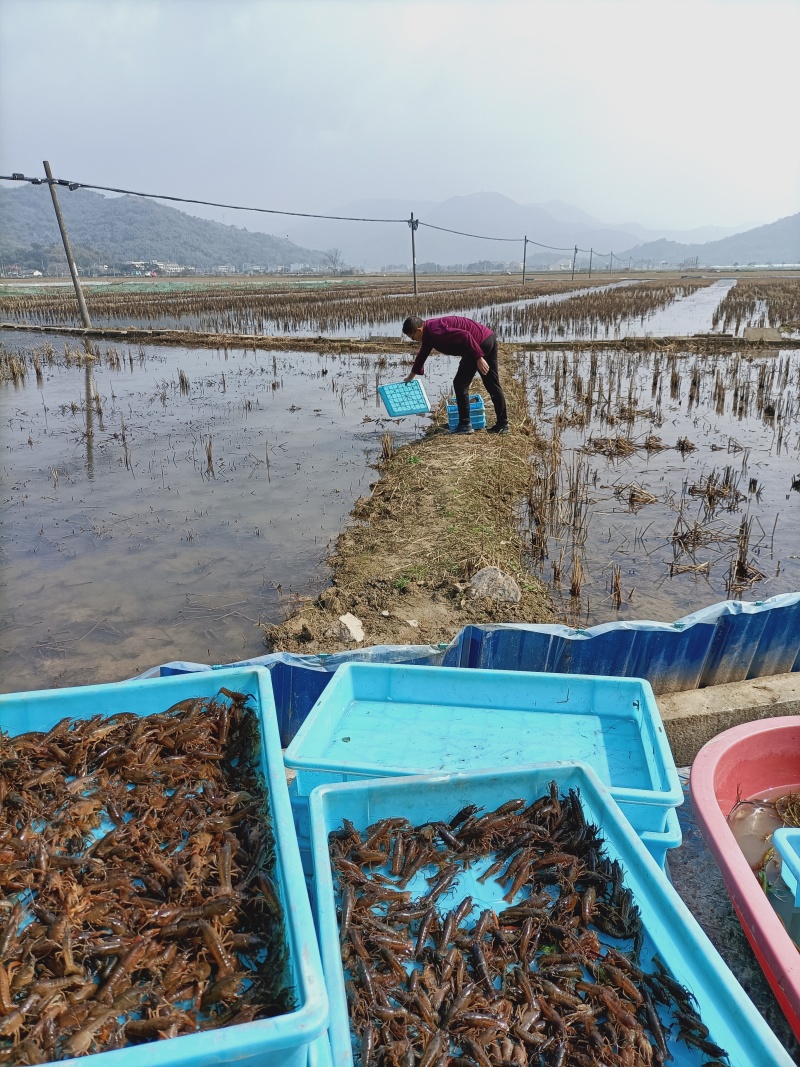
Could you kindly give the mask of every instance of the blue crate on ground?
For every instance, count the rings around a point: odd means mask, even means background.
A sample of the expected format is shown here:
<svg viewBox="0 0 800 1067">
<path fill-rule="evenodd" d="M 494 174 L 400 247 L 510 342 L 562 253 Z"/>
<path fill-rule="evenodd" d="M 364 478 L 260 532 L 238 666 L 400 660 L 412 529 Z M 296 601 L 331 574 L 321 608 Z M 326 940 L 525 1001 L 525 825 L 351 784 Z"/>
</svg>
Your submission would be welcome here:
<svg viewBox="0 0 800 1067">
<path fill-rule="evenodd" d="M 307 1067 L 333 1067 L 332 1055 L 330 1042 L 326 1033 L 308 1046 L 308 1056 Z"/>
<path fill-rule="evenodd" d="M 773 833 L 772 842 L 781 858 L 782 864 L 781 875 L 788 888 L 794 895 L 794 905 L 796 909 L 800 904 L 800 828 L 783 828 L 777 830 Z"/>
<path fill-rule="evenodd" d="M 637 835 L 650 855 L 662 871 L 667 871 L 667 852 L 671 849 L 679 848 L 682 843 L 682 833 L 677 813 L 674 808 L 670 808 L 667 813 L 665 830 L 661 832 L 649 831 L 638 831 Z"/>
<path fill-rule="evenodd" d="M 587 821 L 600 827 L 608 857 L 621 863 L 625 882 L 641 912 L 644 935 L 640 960 L 645 970 L 653 970 L 652 957 L 657 954 L 672 978 L 688 988 L 697 1000 L 699 1014 L 708 1028 L 710 1040 L 728 1050 L 730 1067 L 789 1067 L 793 1063 L 669 882 L 663 877 L 609 793 L 591 769 L 567 761 L 530 767 L 468 774 L 441 774 L 320 786 L 310 796 L 312 845 L 316 875 L 316 916 L 331 1007 L 330 1043 L 335 1067 L 353 1067 L 353 1043 L 348 1016 L 335 895 L 328 850 L 328 833 L 340 827 L 345 817 L 360 831 L 384 818 L 404 817 L 414 824 L 449 821 L 465 804 L 476 804 L 488 811 L 512 798 L 521 797 L 530 802 L 547 792 L 549 782 L 555 779 L 562 793 L 577 788 Z M 501 913 L 507 905 L 492 881 L 478 883 L 475 870 L 461 873 L 455 890 L 458 900 L 469 894 L 473 899 L 473 919 L 486 907 Z M 668 1031 L 666 1035 L 674 1067 L 696 1067 L 710 1058 L 684 1044 Z M 408 885 L 413 895 L 429 890 L 422 871 Z M 443 912 L 452 907 L 453 891 L 438 905 Z"/>
<path fill-rule="evenodd" d="M 311 1062 L 323 1067 L 331 1061 L 324 1058 L 328 1020 L 328 1005 L 312 914 L 307 894 L 288 794 L 270 676 L 266 668 L 249 666 L 119 683 L 0 695 L 0 727 L 11 736 L 29 731 L 47 731 L 63 718 L 85 719 L 94 715 L 109 716 L 125 712 L 142 716 L 163 712 L 184 700 L 215 697 L 222 688 L 250 695 L 260 723 L 261 772 L 268 791 L 268 815 L 275 840 L 276 862 L 275 880 L 284 909 L 290 980 L 297 1007 L 281 1016 L 96 1054 L 105 1067 L 137 1067 L 145 1061 L 149 1067 L 217 1067 L 235 1063 L 237 1067 L 307 1067 Z"/>
<path fill-rule="evenodd" d="M 378 387 L 378 391 L 390 416 L 395 417 L 417 414 L 424 414 L 430 412 L 431 407 L 423 385 L 417 378 L 410 382 L 389 383 Z"/>
<path fill-rule="evenodd" d="M 486 426 L 486 418 L 484 402 L 481 396 L 476 393 L 470 396 L 470 421 L 473 429 L 484 429 Z M 455 397 L 451 397 L 447 403 L 448 426 L 450 430 L 455 429 L 459 422 L 459 415 Z"/>
<path fill-rule="evenodd" d="M 580 760 L 591 766 L 621 806 L 636 831 L 666 832 L 668 812 L 683 801 L 683 791 L 650 684 L 641 679 L 484 670 L 349 662 L 341 666 L 318 699 L 285 752 L 285 764 L 297 772 L 297 793 L 306 796 L 317 784 L 424 772 L 475 770 L 490 766 L 513 766 L 560 759 Z"/>
<path fill-rule="evenodd" d="M 310 849 L 310 821 L 308 805 L 308 795 L 301 795 L 298 790 L 296 779 L 289 784 L 288 789 L 294 825 L 300 849 Z"/>
</svg>

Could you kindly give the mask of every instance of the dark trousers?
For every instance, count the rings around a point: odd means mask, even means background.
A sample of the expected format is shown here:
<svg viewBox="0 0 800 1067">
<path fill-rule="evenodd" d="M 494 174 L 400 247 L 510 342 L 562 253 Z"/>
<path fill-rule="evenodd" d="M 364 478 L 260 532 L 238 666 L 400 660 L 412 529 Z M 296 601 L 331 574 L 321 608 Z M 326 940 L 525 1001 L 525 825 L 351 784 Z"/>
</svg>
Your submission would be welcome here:
<svg viewBox="0 0 800 1067">
<path fill-rule="evenodd" d="M 498 426 L 507 425 L 507 411 L 505 398 L 499 380 L 497 339 L 493 333 L 480 344 L 489 368 L 487 375 L 480 374 L 482 381 L 492 400 Z M 471 356 L 463 356 L 460 362 L 453 383 L 459 416 L 459 424 L 464 425 L 470 424 L 469 399 L 469 387 L 476 373 L 480 373 L 477 368 L 476 360 Z"/>
</svg>

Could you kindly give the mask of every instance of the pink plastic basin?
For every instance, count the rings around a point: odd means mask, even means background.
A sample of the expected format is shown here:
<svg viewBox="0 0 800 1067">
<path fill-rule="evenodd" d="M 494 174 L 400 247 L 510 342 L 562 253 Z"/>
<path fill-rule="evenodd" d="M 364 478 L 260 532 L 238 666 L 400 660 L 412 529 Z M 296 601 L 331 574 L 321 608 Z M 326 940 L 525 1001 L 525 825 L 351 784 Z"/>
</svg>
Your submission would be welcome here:
<svg viewBox="0 0 800 1067">
<path fill-rule="evenodd" d="M 727 823 L 727 816 L 739 797 L 748 798 L 773 788 L 797 789 L 800 778 L 800 715 L 765 719 L 732 728 L 714 738 L 701 749 L 691 768 L 690 789 L 695 813 L 706 841 L 719 866 L 735 909 L 758 960 L 795 1035 L 800 1039 L 800 954 L 760 886 Z"/>
</svg>

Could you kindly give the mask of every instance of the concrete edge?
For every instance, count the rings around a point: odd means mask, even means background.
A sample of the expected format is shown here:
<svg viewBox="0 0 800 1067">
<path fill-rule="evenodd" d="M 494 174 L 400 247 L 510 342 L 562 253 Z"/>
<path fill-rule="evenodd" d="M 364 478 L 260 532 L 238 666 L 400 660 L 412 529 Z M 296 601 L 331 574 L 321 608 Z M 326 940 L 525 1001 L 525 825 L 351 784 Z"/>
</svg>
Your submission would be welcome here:
<svg viewBox="0 0 800 1067">
<path fill-rule="evenodd" d="M 775 716 L 800 715 L 800 672 L 757 678 L 682 692 L 657 696 L 657 702 L 676 764 L 681 767 L 690 765 L 702 746 L 719 733 L 731 727 L 747 722 Z"/>
</svg>

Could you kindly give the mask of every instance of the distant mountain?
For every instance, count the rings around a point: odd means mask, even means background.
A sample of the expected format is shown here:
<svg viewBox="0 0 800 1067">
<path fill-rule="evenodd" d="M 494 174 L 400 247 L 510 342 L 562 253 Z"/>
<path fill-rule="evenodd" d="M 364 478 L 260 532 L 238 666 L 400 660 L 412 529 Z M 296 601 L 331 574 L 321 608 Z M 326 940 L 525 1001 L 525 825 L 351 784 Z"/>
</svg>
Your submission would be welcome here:
<svg viewBox="0 0 800 1067">
<path fill-rule="evenodd" d="M 761 224 L 751 221 L 733 227 L 711 226 L 698 227 L 688 230 L 652 229 L 635 222 L 626 222 L 618 224 L 619 229 L 635 234 L 641 241 L 649 241 L 663 238 L 680 242 L 691 243 L 706 242 L 737 234 Z M 540 205 L 555 218 L 565 222 L 582 222 L 593 227 L 604 227 L 603 223 L 576 206 L 557 200 L 553 200 Z"/>
<path fill-rule="evenodd" d="M 321 252 L 300 247 L 289 240 L 199 218 L 152 200 L 132 196 L 106 197 L 89 190 L 70 191 L 62 186 L 59 190 L 59 198 L 74 255 L 79 266 L 153 260 L 212 270 L 221 265 L 231 265 L 240 270 L 244 264 L 271 267 L 300 263 L 319 264 Z M 49 191 L 46 186 L 26 185 L 20 188 L 0 187 L 0 260 L 41 269 L 42 262 L 66 263 Z"/>
<path fill-rule="evenodd" d="M 752 221 L 732 227 L 712 226 L 697 227 L 689 230 L 655 230 L 632 222 L 622 224 L 625 229 L 635 233 L 642 241 L 651 241 L 663 238 L 681 243 L 705 243 L 722 239 L 745 231 L 763 224 L 759 222 Z"/>
<path fill-rule="evenodd" d="M 557 200 L 543 204 L 520 204 L 494 191 L 454 197 L 442 202 L 394 199 L 372 199 L 348 203 L 329 213 L 374 221 L 294 220 L 288 239 L 203 219 L 152 200 L 130 196 L 106 197 L 89 190 L 70 191 L 62 187 L 58 193 L 78 266 L 156 260 L 214 271 L 220 265 L 273 267 L 304 263 L 316 266 L 325 260 L 323 250 L 340 249 L 343 265 L 373 269 L 411 264 L 411 231 L 407 223 L 412 211 L 421 223 L 415 234 L 417 265 L 465 266 L 481 261 L 520 264 L 524 237 L 555 249 L 528 244 L 528 266 L 545 266 L 569 257 L 573 246 L 619 257 L 676 264 L 698 256 L 701 265 L 796 262 L 800 259 L 800 214 L 703 244 L 698 237 L 719 229 L 711 227 L 693 231 L 653 231 L 634 223 L 624 225 L 605 224 L 573 205 Z M 48 188 L 26 185 L 21 188 L 0 187 L 0 260 L 36 269 L 65 263 Z M 466 237 L 445 230 L 477 235 Z"/>
<path fill-rule="evenodd" d="M 621 257 L 677 265 L 696 257 L 700 266 L 730 266 L 734 265 L 800 263 L 800 213 L 720 240 L 704 243 L 679 243 L 667 240 L 660 240 L 634 246 L 620 253 Z"/>
<path fill-rule="evenodd" d="M 635 233 L 599 223 L 564 222 L 537 204 L 521 205 L 499 193 L 485 192 L 450 198 L 440 203 L 411 200 L 376 200 L 351 202 L 331 211 L 335 215 L 408 220 L 412 211 L 422 221 L 416 232 L 417 263 L 434 262 L 444 265 L 465 264 L 479 260 L 522 261 L 523 235 L 543 244 L 571 248 L 576 244 L 606 251 L 629 246 L 638 239 Z M 290 237 L 299 243 L 321 248 L 337 247 L 341 249 L 344 260 L 352 266 L 379 269 L 387 264 L 411 264 L 411 239 L 409 226 L 402 221 L 393 223 L 353 223 L 311 220 L 290 228 Z M 538 248 L 531 245 L 528 249 L 528 262 L 547 264 L 567 253 Z M 441 227 L 483 237 L 511 238 L 511 241 L 481 240 L 442 232 L 432 227 Z"/>
<path fill-rule="evenodd" d="M 652 230 L 635 223 L 618 225 L 602 222 L 576 206 L 555 199 L 544 204 L 520 204 L 496 192 L 482 192 L 437 202 L 379 199 L 352 202 L 331 210 L 331 214 L 382 219 L 408 219 L 412 211 L 422 222 L 416 233 L 417 263 L 432 261 L 447 266 L 484 259 L 519 262 L 522 258 L 522 239 L 526 234 L 531 241 L 566 249 L 563 253 L 528 245 L 528 264 L 545 266 L 567 255 L 574 246 L 617 254 L 653 237 L 671 237 L 696 242 L 702 238 L 721 237 L 745 228 L 708 227 L 687 231 Z M 311 220 L 293 225 L 289 235 L 298 243 L 319 248 L 338 247 L 348 264 L 374 270 L 390 264 L 411 265 L 410 229 L 402 223 L 354 223 Z M 482 240 L 461 237 L 429 228 L 425 224 L 488 237 L 514 237 L 514 242 Z"/>
</svg>

